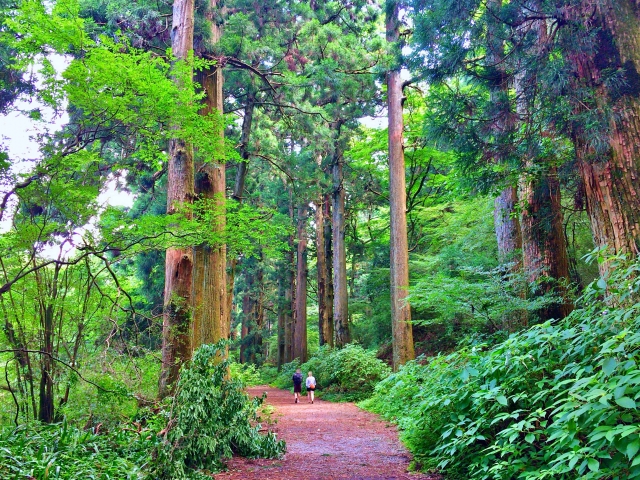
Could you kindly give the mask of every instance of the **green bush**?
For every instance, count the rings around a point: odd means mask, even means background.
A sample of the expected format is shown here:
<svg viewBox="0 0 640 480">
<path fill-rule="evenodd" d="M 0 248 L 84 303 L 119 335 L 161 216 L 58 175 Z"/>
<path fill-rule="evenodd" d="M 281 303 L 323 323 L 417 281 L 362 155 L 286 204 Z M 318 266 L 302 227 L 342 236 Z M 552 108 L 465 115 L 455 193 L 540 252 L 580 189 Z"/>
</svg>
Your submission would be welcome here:
<svg viewBox="0 0 640 480">
<path fill-rule="evenodd" d="M 230 362 L 219 360 L 226 344 L 221 342 L 215 345 L 204 345 L 195 352 L 192 362 L 182 370 L 175 396 L 149 408 L 139 409 L 133 420 L 120 417 L 111 422 L 96 424 L 92 430 L 82 430 L 67 423 L 48 425 L 33 423 L 0 431 L 0 479 L 78 479 L 82 478 L 119 479 L 172 479 L 211 478 L 208 474 L 224 467 L 224 460 L 235 454 L 247 457 L 275 458 L 284 453 L 285 445 L 283 441 L 278 441 L 273 433 L 261 435 L 256 411 L 264 398 L 251 399 L 242 391 L 242 381 L 226 378 Z M 245 378 L 255 378 L 257 374 L 254 369 L 240 369 Z"/>
<path fill-rule="evenodd" d="M 253 386 L 263 384 L 264 382 L 261 376 L 261 373 L 254 364 L 242 364 L 234 362 L 229 363 L 230 374 L 232 379 L 236 380 L 246 386 Z"/>
<path fill-rule="evenodd" d="M 564 320 L 537 325 L 491 348 L 467 348 L 447 356 L 439 356 L 423 364 L 413 362 L 378 385 L 375 396 L 363 405 L 399 422 L 409 448 L 428 466 L 436 465 L 454 477 L 481 479 L 617 479 L 640 478 L 640 415 L 636 403 L 640 398 L 640 304 L 638 300 L 640 288 L 640 263 L 625 267 L 612 260 L 609 267 L 616 268 L 608 283 L 602 279 L 590 287 L 582 300 L 586 304 Z"/>
<path fill-rule="evenodd" d="M 158 438 L 154 433 L 135 425 L 128 425 L 124 428 L 103 431 L 99 434 L 74 427 L 65 423 L 59 424 L 25 424 L 12 429 L 6 428 L 0 433 L 0 478 L 22 480 L 26 478 L 40 479 L 83 479 L 88 478 L 140 479 L 146 477 L 146 472 L 152 460 L 152 454 Z"/>
<path fill-rule="evenodd" d="M 224 467 L 223 460 L 235 454 L 246 457 L 276 458 L 284 453 L 285 445 L 283 441 L 278 441 L 273 433 L 259 435 L 260 425 L 254 423 L 257 419 L 257 409 L 265 397 L 250 399 L 242 389 L 242 383 L 227 378 L 229 362 L 220 358 L 225 346 L 225 341 L 214 345 L 203 345 L 195 353 L 189 366 L 182 370 L 169 416 L 165 441 L 158 451 L 158 470 L 155 474 L 157 478 L 177 479 L 192 478 L 200 472 L 216 471 Z"/>
<path fill-rule="evenodd" d="M 326 399 L 350 401 L 363 400 L 372 394 L 377 383 L 389 375 L 391 371 L 389 367 L 375 356 L 375 352 L 363 349 L 360 345 L 350 344 L 341 349 L 331 349 L 326 346 L 321 347 L 316 354 L 305 363 L 300 365 L 297 360 L 283 366 L 280 374 L 273 384 L 280 388 L 292 388 L 292 376 L 296 369 L 300 367 L 305 378 L 308 371 L 312 371 L 317 382 L 317 395 L 321 396 Z"/>
</svg>

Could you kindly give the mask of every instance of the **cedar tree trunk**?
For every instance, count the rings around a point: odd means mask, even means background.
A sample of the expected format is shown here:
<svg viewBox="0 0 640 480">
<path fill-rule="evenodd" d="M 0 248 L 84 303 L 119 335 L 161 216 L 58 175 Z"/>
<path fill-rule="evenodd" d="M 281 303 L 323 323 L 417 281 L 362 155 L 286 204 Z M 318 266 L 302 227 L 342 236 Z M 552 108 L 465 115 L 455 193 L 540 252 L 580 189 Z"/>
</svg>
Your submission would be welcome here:
<svg viewBox="0 0 640 480">
<path fill-rule="evenodd" d="M 163 397 L 171 394 L 176 383 L 181 365 L 191 357 L 191 308 L 193 253 L 191 248 L 178 249 L 170 248 L 166 250 L 163 319 L 162 363 L 159 384 L 159 396 Z M 192 146 L 179 139 L 171 139 L 169 147 L 167 194 L 167 214 L 172 215 L 184 204 L 192 203 L 194 196 L 194 171 Z M 194 0 L 175 0 L 173 7 L 172 34 L 172 54 L 180 60 L 185 60 L 193 47 L 194 15 Z"/>
<path fill-rule="evenodd" d="M 350 334 L 348 320 L 348 299 L 346 261 L 345 228 L 345 191 L 343 183 L 343 160 L 342 147 L 339 142 L 341 123 L 333 126 L 336 130 L 336 143 L 334 151 L 332 169 L 333 189 L 332 234 L 333 260 L 334 314 L 333 318 L 335 337 L 334 341 L 336 347 L 341 348 L 350 342 Z"/>
<path fill-rule="evenodd" d="M 301 364 L 307 361 L 307 277 L 308 273 L 307 268 L 307 243 L 308 243 L 306 231 L 307 217 L 307 206 L 298 207 L 297 245 L 296 280 L 295 318 L 293 351 L 293 358 L 299 359 Z"/>
<path fill-rule="evenodd" d="M 400 68 L 387 72 L 389 166 L 390 230 L 391 311 L 393 354 L 393 367 L 395 371 L 402 365 L 415 358 L 411 320 L 411 312 L 407 297 L 409 285 L 408 250 L 406 207 L 406 190 L 405 167 L 403 144 L 403 89 Z M 399 40 L 399 6 L 397 2 L 390 0 L 387 4 L 386 32 L 388 42 L 398 44 Z"/>
</svg>

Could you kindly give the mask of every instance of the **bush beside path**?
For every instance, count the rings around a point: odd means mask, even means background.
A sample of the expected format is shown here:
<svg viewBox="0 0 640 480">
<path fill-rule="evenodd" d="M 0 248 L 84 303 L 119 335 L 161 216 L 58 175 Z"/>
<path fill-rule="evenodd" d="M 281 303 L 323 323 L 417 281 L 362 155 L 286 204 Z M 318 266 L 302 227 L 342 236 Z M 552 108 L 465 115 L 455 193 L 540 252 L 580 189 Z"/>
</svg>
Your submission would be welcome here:
<svg viewBox="0 0 640 480">
<path fill-rule="evenodd" d="M 263 386 L 249 387 L 248 392 L 250 396 L 258 396 L 267 391 L 266 407 L 273 423 L 268 427 L 277 433 L 279 439 L 285 439 L 288 451 L 282 459 L 274 460 L 234 458 L 228 463 L 229 471 L 215 475 L 216 479 L 274 480 L 279 479 L 328 479 L 379 480 L 386 479 L 413 480 L 438 480 L 438 476 L 408 472 L 411 456 L 398 439 L 396 428 L 375 415 L 360 409 L 352 403 L 333 403 L 316 399 L 314 404 L 307 403 L 309 397 L 302 397 L 300 403 L 294 405 L 293 396 L 289 391 Z"/>
</svg>

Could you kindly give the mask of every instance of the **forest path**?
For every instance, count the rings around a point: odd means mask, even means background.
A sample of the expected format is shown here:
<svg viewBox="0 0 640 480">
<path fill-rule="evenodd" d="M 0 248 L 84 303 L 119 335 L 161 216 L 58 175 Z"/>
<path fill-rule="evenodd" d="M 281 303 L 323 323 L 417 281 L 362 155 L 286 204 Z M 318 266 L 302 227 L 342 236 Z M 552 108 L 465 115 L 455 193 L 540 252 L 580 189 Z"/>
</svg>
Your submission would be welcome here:
<svg viewBox="0 0 640 480">
<path fill-rule="evenodd" d="M 276 434 L 287 442 L 287 451 L 283 459 L 275 460 L 233 458 L 228 464 L 229 471 L 215 475 L 215 479 L 276 480 L 282 479 L 301 480 L 326 480 L 341 479 L 364 480 L 435 480 L 440 477 L 407 472 L 411 456 L 399 441 L 396 428 L 375 415 L 360 409 L 352 403 L 332 403 L 316 399 L 313 405 L 308 402 L 308 397 L 304 396 L 299 404 L 295 404 L 291 392 L 265 386 L 248 388 L 249 396 L 258 396 L 267 391 L 266 403 L 274 407 L 270 420 L 278 422 L 269 426 Z"/>
</svg>

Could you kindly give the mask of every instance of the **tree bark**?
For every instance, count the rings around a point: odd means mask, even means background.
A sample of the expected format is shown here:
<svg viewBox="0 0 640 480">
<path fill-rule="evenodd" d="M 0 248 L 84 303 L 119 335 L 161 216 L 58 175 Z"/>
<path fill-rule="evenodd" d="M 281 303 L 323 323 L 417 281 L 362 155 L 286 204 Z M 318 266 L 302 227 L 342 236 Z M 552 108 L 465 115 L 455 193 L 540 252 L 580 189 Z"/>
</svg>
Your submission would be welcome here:
<svg viewBox="0 0 640 480">
<path fill-rule="evenodd" d="M 567 286 L 570 280 L 568 255 L 562 213 L 560 186 L 556 167 L 550 167 L 548 171 L 537 177 L 523 177 L 521 184 L 521 196 L 523 204 L 521 220 L 523 253 L 523 265 L 530 282 L 542 281 L 539 286 L 542 292 L 557 295 L 565 300 L 550 305 L 538 312 L 542 320 L 553 318 L 564 318 L 572 309 L 572 304 L 567 299 Z"/>
<path fill-rule="evenodd" d="M 346 261 L 345 228 L 345 191 L 343 183 L 343 155 L 340 137 L 341 123 L 334 124 L 336 140 L 333 154 L 332 171 L 333 186 L 332 211 L 333 280 L 334 294 L 334 343 L 336 347 L 341 348 L 350 342 L 350 333 L 348 319 L 348 299 Z"/>
<path fill-rule="evenodd" d="M 390 262 L 391 284 L 391 311 L 393 354 L 393 368 L 397 371 L 401 365 L 415 358 L 410 306 L 408 300 L 409 279 L 406 207 L 406 192 L 405 163 L 403 145 L 403 90 L 400 67 L 387 72 L 388 143 L 389 151 L 389 188 L 390 210 Z M 399 44 L 399 5 L 397 1 L 388 0 L 387 5 L 386 32 L 387 42 Z"/>
<path fill-rule="evenodd" d="M 572 7 L 559 10 L 565 17 L 560 19 L 567 24 L 578 24 L 590 36 L 585 45 L 594 44 L 593 51 L 583 47 L 569 54 L 568 59 L 573 65 L 575 74 L 572 85 L 575 120 L 571 126 L 571 134 L 575 149 L 586 209 L 590 220 L 595 246 L 609 248 L 609 253 L 623 253 L 633 258 L 638 255 L 640 237 L 640 192 L 636 182 L 640 171 L 640 73 L 640 26 L 638 22 L 640 11 L 637 2 L 630 0 L 591 2 L 586 0 Z M 602 128 L 600 132 L 579 118 L 586 115 L 597 115 L 608 123 L 608 129 Z M 607 82 L 606 78 L 612 70 L 624 72 L 624 82 Z M 608 264 L 600 264 L 601 274 L 607 274 Z M 608 143 L 608 151 L 597 144 L 604 142 Z M 594 136 L 601 136 L 593 141 Z"/>
<path fill-rule="evenodd" d="M 295 294 L 294 296 L 295 281 L 293 273 L 295 241 L 293 235 L 290 235 L 288 241 L 288 249 L 285 255 L 285 293 L 284 298 L 285 302 L 284 317 L 284 362 L 288 363 L 292 361 L 294 352 L 293 346 L 294 328 L 294 321 L 293 314 L 295 307 Z M 292 192 L 289 190 L 289 214 L 292 225 L 293 223 L 293 217 Z"/>
<path fill-rule="evenodd" d="M 522 264 L 521 257 L 522 239 L 519 218 L 514 214 L 518 201 L 516 187 L 506 187 L 494 201 L 494 224 L 498 247 L 498 253 L 500 262 L 514 262 L 516 271 Z"/>
<path fill-rule="evenodd" d="M 191 357 L 191 302 L 193 254 L 191 249 L 180 249 L 170 248 L 166 251 L 164 300 L 163 313 L 163 336 L 161 373 L 159 381 L 159 393 L 161 397 L 171 394 L 178 377 L 180 366 Z M 184 204 L 192 203 L 194 196 L 194 172 L 192 146 L 179 139 L 171 139 L 169 148 L 167 196 L 167 214 L 172 215 Z M 179 60 L 186 60 L 190 51 L 193 50 L 194 0 L 174 0 L 172 30 L 172 54 Z"/>
<path fill-rule="evenodd" d="M 296 281 L 295 318 L 293 352 L 293 359 L 299 359 L 300 363 L 307 362 L 307 277 L 308 273 L 307 268 L 307 241 L 306 226 L 308 217 L 307 214 L 307 206 L 305 205 L 298 208 L 297 244 Z"/>
<path fill-rule="evenodd" d="M 226 245 L 222 243 L 213 245 L 205 244 L 194 246 L 193 251 L 194 264 L 193 275 L 193 350 L 197 349 L 200 345 L 214 343 L 222 339 L 228 339 L 230 332 L 230 313 L 227 303 Z M 221 159 L 207 159 L 196 164 L 195 193 L 200 200 L 207 200 L 215 210 L 215 221 L 211 226 L 212 230 L 222 235 L 225 228 L 225 166 Z M 206 108 L 202 111 L 204 115 L 215 113 L 221 114 L 223 106 L 222 89 L 223 80 L 221 67 L 213 67 L 213 69 L 201 72 L 197 79 L 206 92 Z M 222 129 L 219 137 L 222 145 Z"/>
<path fill-rule="evenodd" d="M 198 245 L 193 248 L 194 263 L 193 280 L 193 351 L 201 345 L 214 343 L 222 339 L 228 339 L 230 335 L 230 306 L 227 301 L 226 246 L 222 241 L 213 245 L 206 244 Z M 226 174 L 223 158 L 208 158 L 198 162 L 195 167 L 195 193 L 198 199 L 208 201 L 215 210 L 215 221 L 211 227 L 214 232 L 223 233 L 226 225 L 225 202 Z M 223 110 L 223 74 L 221 65 L 215 65 L 208 69 L 199 72 L 197 79 L 206 94 L 205 107 L 202 111 L 202 115 L 216 114 L 222 118 Z M 218 43 L 222 34 L 221 26 L 215 21 L 213 13 L 219 6 L 219 0 L 211 0 L 208 18 L 211 36 L 209 48 Z M 220 152 L 223 152 L 223 129 L 220 121 Z"/>
<path fill-rule="evenodd" d="M 563 221 L 560 186 L 556 168 L 553 164 L 553 159 L 537 158 L 532 154 L 526 156 L 524 162 L 524 172 L 519 179 L 519 197 L 521 204 L 521 215 L 520 222 L 522 239 L 523 267 L 530 283 L 537 282 L 539 294 L 553 294 L 563 299 L 538 311 L 541 320 L 565 317 L 572 309 L 571 303 L 567 298 L 567 287 L 570 281 L 568 254 Z M 534 85 L 538 83 L 537 71 L 529 71 L 525 68 L 516 80 L 515 91 L 520 101 L 517 106 L 518 112 L 522 118 L 533 118 L 532 111 L 538 107 L 536 98 L 527 96 L 527 85 Z M 548 41 L 548 27 L 545 21 L 539 20 L 533 25 L 537 32 L 537 48 L 542 56 Z M 537 134 L 541 136 L 550 136 L 549 131 L 542 131 Z M 534 8 L 540 8 L 536 3 Z"/>
<path fill-rule="evenodd" d="M 327 244 L 325 236 L 325 219 L 329 209 L 328 200 L 324 195 L 316 206 L 315 219 L 316 232 L 317 270 L 318 299 L 319 315 L 319 342 L 320 346 L 327 344 L 333 346 L 332 300 L 329 295 L 329 292 L 331 280 L 329 274 L 327 255 Z"/>
<path fill-rule="evenodd" d="M 593 13 L 592 2 L 583 2 L 582 17 L 590 29 L 598 28 L 597 53 L 575 55 L 573 59 L 578 76 L 576 88 L 587 86 L 595 90 L 594 97 L 599 107 L 606 103 L 610 109 L 608 142 L 611 150 L 604 153 L 595 151 L 585 140 L 588 136 L 583 127 L 577 127 L 572 133 L 585 195 L 587 213 L 590 219 L 594 241 L 598 247 L 608 247 L 612 253 L 624 253 L 632 257 L 638 256 L 640 243 L 640 188 L 637 183 L 640 173 L 640 26 L 638 20 L 640 9 L 634 0 L 610 0 L 599 3 L 595 15 L 587 15 L 587 11 Z M 622 69 L 625 74 L 625 86 L 613 85 L 608 88 L 603 80 L 604 69 Z M 606 273 L 607 265 L 602 264 L 601 273 Z M 581 112 L 582 106 L 577 105 L 577 113 Z"/>
</svg>

